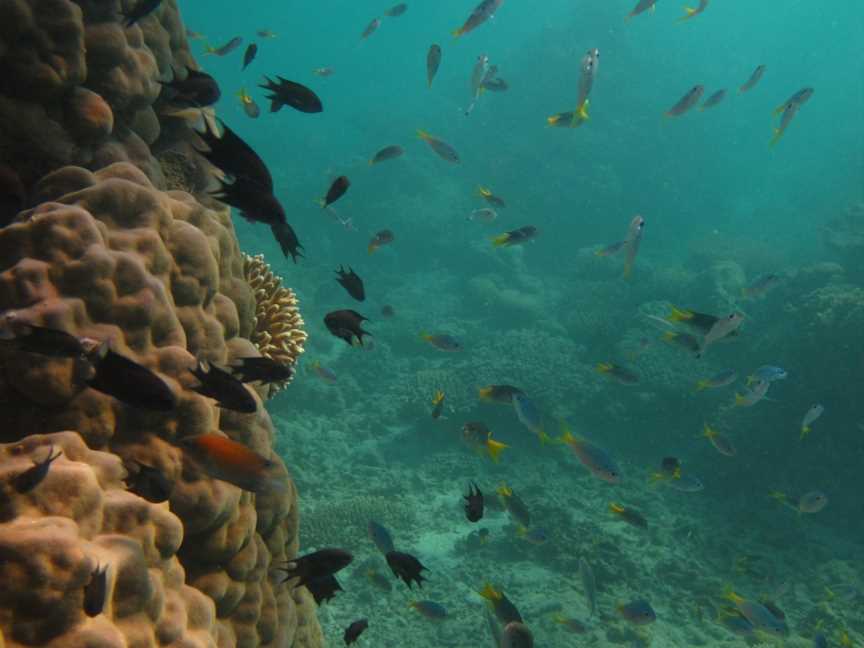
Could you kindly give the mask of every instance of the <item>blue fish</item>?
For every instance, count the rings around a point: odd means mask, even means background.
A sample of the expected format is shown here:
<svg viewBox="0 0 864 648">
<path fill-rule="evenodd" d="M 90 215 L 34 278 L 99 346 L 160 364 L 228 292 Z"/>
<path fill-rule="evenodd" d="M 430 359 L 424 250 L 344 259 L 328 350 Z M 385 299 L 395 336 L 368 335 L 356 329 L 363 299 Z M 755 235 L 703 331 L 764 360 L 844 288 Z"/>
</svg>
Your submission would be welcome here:
<svg viewBox="0 0 864 648">
<path fill-rule="evenodd" d="M 512 397 L 512 402 L 518 418 L 522 424 L 538 437 L 542 443 L 546 443 L 550 438 L 544 431 L 541 413 L 534 403 L 523 393 L 514 393 Z"/>
<path fill-rule="evenodd" d="M 770 383 L 778 380 L 782 380 L 788 378 L 788 373 L 781 367 L 766 365 L 758 368 L 747 379 L 747 386 L 755 382 L 764 381 Z"/>
</svg>

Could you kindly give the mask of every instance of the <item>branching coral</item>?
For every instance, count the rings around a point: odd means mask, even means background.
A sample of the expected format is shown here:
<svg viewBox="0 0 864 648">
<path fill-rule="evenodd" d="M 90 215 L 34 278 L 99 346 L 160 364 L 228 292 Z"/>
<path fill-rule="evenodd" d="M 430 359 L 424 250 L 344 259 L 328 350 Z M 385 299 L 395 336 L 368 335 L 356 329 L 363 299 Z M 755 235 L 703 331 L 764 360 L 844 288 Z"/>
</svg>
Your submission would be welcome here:
<svg viewBox="0 0 864 648">
<path fill-rule="evenodd" d="M 274 274 L 261 255 L 254 256 L 244 255 L 244 275 L 253 291 L 255 299 L 255 312 L 253 329 L 248 337 L 263 356 L 286 365 L 294 365 L 304 350 L 304 344 L 308 337 L 304 329 L 304 322 L 300 313 L 297 296 L 291 289 L 283 286 L 281 278 Z M 289 384 L 286 382 L 275 385 L 278 389 Z"/>
</svg>

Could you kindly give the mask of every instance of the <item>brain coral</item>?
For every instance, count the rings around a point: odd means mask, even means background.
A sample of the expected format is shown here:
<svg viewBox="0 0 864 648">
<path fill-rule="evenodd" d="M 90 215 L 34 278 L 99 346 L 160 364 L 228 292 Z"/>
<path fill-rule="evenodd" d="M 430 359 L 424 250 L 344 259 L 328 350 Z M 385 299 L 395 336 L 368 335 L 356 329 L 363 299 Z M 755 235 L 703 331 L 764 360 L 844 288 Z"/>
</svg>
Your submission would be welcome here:
<svg viewBox="0 0 864 648">
<path fill-rule="evenodd" d="M 201 357 L 225 365 L 237 357 L 257 355 L 254 345 L 238 333 L 253 328 L 254 296 L 243 275 L 243 263 L 227 212 L 206 209 L 186 193 L 157 191 L 141 170 L 122 162 L 95 173 L 69 166 L 47 176 L 34 189 L 41 204 L 0 231 L 0 310 L 20 321 L 110 342 L 111 348 L 159 373 L 179 399 L 175 412 L 138 411 L 84 385 L 72 359 L 42 357 L 6 348 L 0 351 L 0 414 L 5 422 L 0 438 L 27 455 L 17 467 L 46 452 L 38 434 L 75 430 L 81 438 L 66 432 L 55 444 L 65 450 L 53 476 L 29 498 L 6 505 L 0 542 L 15 554 L 27 541 L 38 547 L 38 538 L 58 537 L 58 545 L 44 550 L 60 552 L 41 568 L 49 573 L 41 580 L 25 566 L 6 575 L 4 599 L 0 600 L 0 625 L 9 642 L 54 639 L 69 647 L 75 637 L 97 632 L 110 645 L 162 645 L 158 619 L 164 614 L 176 637 L 186 632 L 208 638 L 199 645 L 242 646 L 315 646 L 322 638 L 306 591 L 275 586 L 269 578 L 270 567 L 298 551 L 296 494 L 292 485 L 287 492 L 254 496 L 227 483 L 209 478 L 189 464 L 176 443 L 183 438 L 218 430 L 275 461 L 284 474 L 284 465 L 272 451 L 273 428 L 264 407 L 250 416 L 217 409 L 212 401 L 188 389 L 196 383 L 188 370 Z M 115 589 L 97 624 L 71 609 L 50 614 L 32 606 L 61 598 L 71 606 L 95 562 L 110 564 L 119 579 L 129 562 L 129 582 Z M 123 473 L 120 460 L 134 459 L 160 469 L 175 484 L 169 510 L 149 504 L 122 489 L 118 482 Z M 88 510 L 90 506 L 115 506 L 127 519 L 123 538 L 99 539 L 117 532 L 122 521 Z M 76 500 L 59 497 L 74 472 L 88 485 L 73 490 Z M 117 597 L 153 580 L 159 581 L 132 603 Z M 159 560 L 149 555 L 146 543 L 163 543 Z M 165 539 L 155 538 L 149 525 L 164 526 Z M 21 471 L 4 463 L 7 476 Z M 97 453 L 66 449 L 84 445 Z M 142 610 L 137 625 L 129 618 Z"/>
</svg>

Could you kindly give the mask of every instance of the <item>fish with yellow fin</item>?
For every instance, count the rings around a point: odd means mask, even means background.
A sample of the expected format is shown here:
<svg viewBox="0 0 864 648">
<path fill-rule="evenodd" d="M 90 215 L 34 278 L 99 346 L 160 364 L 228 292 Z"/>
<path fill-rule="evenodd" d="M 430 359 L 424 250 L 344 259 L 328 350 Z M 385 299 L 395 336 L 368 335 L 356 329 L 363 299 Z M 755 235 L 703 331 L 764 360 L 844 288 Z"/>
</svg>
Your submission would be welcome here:
<svg viewBox="0 0 864 648">
<path fill-rule="evenodd" d="M 499 461 L 501 452 L 509 446 L 493 439 L 491 430 L 483 423 L 479 421 L 475 421 L 465 423 L 462 429 L 462 438 L 464 443 L 473 450 L 486 454 L 496 463 Z"/>
</svg>

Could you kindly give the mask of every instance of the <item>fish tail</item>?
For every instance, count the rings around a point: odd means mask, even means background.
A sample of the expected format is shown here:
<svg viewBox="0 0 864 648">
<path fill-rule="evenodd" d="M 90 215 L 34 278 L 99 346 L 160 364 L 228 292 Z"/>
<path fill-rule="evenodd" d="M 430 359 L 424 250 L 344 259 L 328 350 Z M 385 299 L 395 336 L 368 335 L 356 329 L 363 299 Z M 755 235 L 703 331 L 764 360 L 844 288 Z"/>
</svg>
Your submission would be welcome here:
<svg viewBox="0 0 864 648">
<path fill-rule="evenodd" d="M 548 435 L 544 429 L 541 429 L 538 436 L 539 436 L 540 443 L 544 446 L 553 441 L 553 438 Z"/>
<path fill-rule="evenodd" d="M 430 137 L 429 133 L 421 129 L 417 129 L 417 137 L 425 141 L 428 141 Z"/>
<path fill-rule="evenodd" d="M 769 497 L 779 502 L 780 503 L 785 505 L 787 497 L 785 493 L 778 491 L 769 491 Z"/>
<path fill-rule="evenodd" d="M 508 445 L 497 441 L 491 438 L 490 438 L 485 442 L 486 450 L 493 462 L 497 463 L 500 459 L 500 455 L 503 450 L 509 447 Z"/>
<path fill-rule="evenodd" d="M 589 101 L 586 99 L 582 104 L 577 107 L 577 113 L 580 118 L 584 120 L 589 119 L 589 115 L 587 111 L 589 105 Z"/>
<path fill-rule="evenodd" d="M 769 144 L 772 147 L 776 145 L 782 137 L 783 131 L 778 128 L 774 128 L 774 134 Z"/>
<path fill-rule="evenodd" d="M 426 332 L 422 330 L 419 334 L 420 339 L 425 341 L 429 341 L 432 336 Z"/>
<path fill-rule="evenodd" d="M 371 255 L 372 254 L 377 250 L 378 246 L 374 243 L 370 243 L 367 248 L 367 252 Z"/>
<path fill-rule="evenodd" d="M 610 372 L 613 368 L 613 364 L 606 362 L 602 362 L 595 365 L 595 370 L 600 373 L 606 373 Z"/>
<path fill-rule="evenodd" d="M 465 31 L 464 27 L 461 27 L 457 29 L 452 31 L 451 33 L 454 38 L 458 38 L 462 36 L 465 32 Z"/>
<path fill-rule="evenodd" d="M 439 403 L 444 399 L 445 395 L 443 391 L 439 390 L 437 390 L 433 398 L 432 403 L 437 405 Z"/>
<path fill-rule="evenodd" d="M 478 191 L 480 196 L 487 198 L 492 195 L 492 191 L 487 188 L 482 186 L 478 186 Z"/>
<path fill-rule="evenodd" d="M 801 431 L 800 439 L 802 440 L 809 434 L 811 430 L 811 426 L 802 426 Z"/>
<path fill-rule="evenodd" d="M 499 600 L 501 597 L 501 593 L 496 590 L 490 583 L 485 583 L 483 589 L 479 592 L 478 592 L 480 596 L 488 600 L 493 602 Z"/>
<path fill-rule="evenodd" d="M 746 397 L 740 394 L 736 393 L 735 395 L 734 406 L 738 407 L 747 405 L 748 401 Z"/>
<path fill-rule="evenodd" d="M 487 399 L 491 396 L 492 392 L 492 387 L 482 387 L 478 389 L 479 399 Z"/>
<path fill-rule="evenodd" d="M 528 528 L 523 525 L 519 524 L 517 528 L 516 532 L 518 536 L 523 538 L 527 535 L 528 531 Z"/>
<path fill-rule="evenodd" d="M 509 235 L 505 233 L 495 237 L 492 239 L 492 243 L 493 247 L 500 247 L 506 245 L 509 239 Z"/>
<path fill-rule="evenodd" d="M 547 124 L 547 126 L 553 126 L 557 124 L 560 120 L 560 116 L 558 114 L 554 115 L 553 115 L 546 118 Z"/>
<path fill-rule="evenodd" d="M 610 502 L 608 507 L 610 512 L 618 515 L 622 514 L 625 510 L 623 506 L 615 502 Z"/>
<path fill-rule="evenodd" d="M 631 262 L 627 262 L 624 267 L 623 274 L 624 275 L 622 275 L 624 279 L 629 279 L 632 273 L 633 263 Z"/>
<path fill-rule="evenodd" d="M 710 386 L 710 381 L 706 379 L 702 379 L 704 380 L 699 380 L 696 384 L 695 390 L 698 392 L 698 391 L 702 391 L 706 389 Z"/>
<path fill-rule="evenodd" d="M 693 315 L 692 312 L 680 309 L 673 305 L 672 304 L 670 313 L 666 319 L 671 322 L 680 321 L 686 321 L 692 319 Z"/>
<path fill-rule="evenodd" d="M 662 339 L 666 341 L 674 341 L 679 334 L 675 331 L 667 331 L 662 334 Z"/>
<path fill-rule="evenodd" d="M 215 54 L 216 51 L 217 50 L 208 43 L 204 43 L 204 50 L 203 54 L 206 55 L 210 55 Z"/>
</svg>

